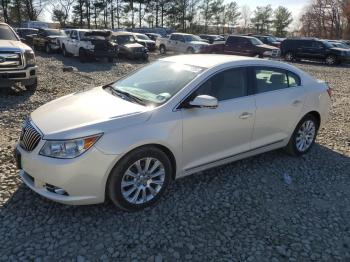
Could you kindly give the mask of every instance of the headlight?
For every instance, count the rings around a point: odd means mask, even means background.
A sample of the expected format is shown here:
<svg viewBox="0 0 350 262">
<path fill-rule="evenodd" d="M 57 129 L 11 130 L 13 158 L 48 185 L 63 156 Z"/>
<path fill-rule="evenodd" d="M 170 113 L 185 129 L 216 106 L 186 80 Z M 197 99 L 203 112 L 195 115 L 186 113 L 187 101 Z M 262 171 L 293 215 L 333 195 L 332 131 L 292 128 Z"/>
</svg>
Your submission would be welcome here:
<svg viewBox="0 0 350 262">
<path fill-rule="evenodd" d="M 67 159 L 71 159 L 79 156 L 91 148 L 98 140 L 102 134 L 92 136 L 70 140 L 54 141 L 50 140 L 46 141 L 44 145 L 40 151 L 40 155 L 56 158 Z"/>
<path fill-rule="evenodd" d="M 271 56 L 272 55 L 272 51 L 266 51 L 262 53 L 264 54 L 262 55 L 267 56 Z"/>
<path fill-rule="evenodd" d="M 35 59 L 35 55 L 33 51 L 31 50 L 26 50 L 24 54 L 27 66 L 28 65 L 35 65 L 36 61 Z"/>
<path fill-rule="evenodd" d="M 50 39 L 49 42 L 53 44 L 56 44 L 57 42 L 57 40 L 55 39 Z"/>
</svg>

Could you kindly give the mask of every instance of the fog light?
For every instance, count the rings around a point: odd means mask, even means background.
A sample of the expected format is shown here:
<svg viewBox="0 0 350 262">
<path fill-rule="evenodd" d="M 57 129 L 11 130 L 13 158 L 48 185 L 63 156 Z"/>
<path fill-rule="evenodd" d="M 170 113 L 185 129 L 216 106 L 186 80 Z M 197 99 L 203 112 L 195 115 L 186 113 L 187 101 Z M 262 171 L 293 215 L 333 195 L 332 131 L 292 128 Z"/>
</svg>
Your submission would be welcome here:
<svg viewBox="0 0 350 262">
<path fill-rule="evenodd" d="M 46 184 L 45 186 L 48 191 L 54 193 L 61 195 L 68 195 L 68 193 L 63 189 L 50 184 Z"/>
</svg>

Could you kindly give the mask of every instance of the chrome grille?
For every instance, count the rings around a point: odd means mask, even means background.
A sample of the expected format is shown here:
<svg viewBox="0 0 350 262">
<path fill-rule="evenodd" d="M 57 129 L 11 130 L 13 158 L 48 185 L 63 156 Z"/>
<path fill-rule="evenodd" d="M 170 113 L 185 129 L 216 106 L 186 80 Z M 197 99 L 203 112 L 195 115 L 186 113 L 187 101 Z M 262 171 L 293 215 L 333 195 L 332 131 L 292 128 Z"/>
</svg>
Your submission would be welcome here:
<svg viewBox="0 0 350 262">
<path fill-rule="evenodd" d="M 276 49 L 272 50 L 272 56 L 274 57 L 278 57 L 280 54 L 280 50 L 279 49 Z"/>
<path fill-rule="evenodd" d="M 34 150 L 40 141 L 41 139 L 41 135 L 33 126 L 30 122 L 29 120 L 26 120 L 23 125 L 20 137 L 20 145 L 24 150 L 29 151 L 29 152 Z"/>
<path fill-rule="evenodd" d="M 11 69 L 23 67 L 23 63 L 22 56 L 20 52 L 6 51 L 0 51 L 0 69 Z"/>
</svg>

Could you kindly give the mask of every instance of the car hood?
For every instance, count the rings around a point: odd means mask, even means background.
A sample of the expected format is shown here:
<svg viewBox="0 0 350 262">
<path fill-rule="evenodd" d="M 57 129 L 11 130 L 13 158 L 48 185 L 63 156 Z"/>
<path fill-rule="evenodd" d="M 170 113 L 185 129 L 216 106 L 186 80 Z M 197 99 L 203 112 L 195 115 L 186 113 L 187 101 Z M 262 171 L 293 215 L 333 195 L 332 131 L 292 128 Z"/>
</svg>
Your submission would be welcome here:
<svg viewBox="0 0 350 262">
<path fill-rule="evenodd" d="M 51 35 L 53 36 L 47 36 L 47 38 L 52 39 L 62 38 L 66 38 L 69 36 L 57 36 Z"/>
<path fill-rule="evenodd" d="M 332 49 L 331 47 L 331 50 L 340 51 L 345 51 L 346 52 L 350 50 L 346 48 L 333 47 Z"/>
<path fill-rule="evenodd" d="M 258 45 L 258 47 L 266 50 L 274 50 L 279 48 L 270 45 L 264 44 L 262 45 Z"/>
<path fill-rule="evenodd" d="M 52 101 L 38 108 L 31 114 L 31 118 L 34 123 L 42 132 L 46 139 L 68 139 L 86 136 L 93 134 L 104 132 L 109 129 L 118 128 L 145 120 L 145 115 L 142 120 L 135 118 L 129 117 L 142 114 L 151 110 L 151 108 L 127 101 L 114 95 L 100 87 L 92 89 L 71 94 Z M 127 121 L 121 121 L 116 125 L 110 123 L 112 122 L 127 118 Z"/>
<path fill-rule="evenodd" d="M 0 40 L 0 50 L 3 51 L 10 51 L 27 50 L 31 50 L 31 48 L 25 44 L 20 41 L 6 40 Z"/>
<path fill-rule="evenodd" d="M 156 42 L 152 40 L 138 39 L 138 41 L 152 44 L 153 43 L 154 43 Z"/>
<path fill-rule="evenodd" d="M 199 41 L 193 41 L 189 42 L 190 44 L 197 45 L 210 45 L 210 44 L 205 42 Z"/>
<path fill-rule="evenodd" d="M 128 48 L 132 48 L 130 49 L 135 48 L 144 47 L 144 46 L 138 43 L 131 43 L 123 45 Z"/>
</svg>

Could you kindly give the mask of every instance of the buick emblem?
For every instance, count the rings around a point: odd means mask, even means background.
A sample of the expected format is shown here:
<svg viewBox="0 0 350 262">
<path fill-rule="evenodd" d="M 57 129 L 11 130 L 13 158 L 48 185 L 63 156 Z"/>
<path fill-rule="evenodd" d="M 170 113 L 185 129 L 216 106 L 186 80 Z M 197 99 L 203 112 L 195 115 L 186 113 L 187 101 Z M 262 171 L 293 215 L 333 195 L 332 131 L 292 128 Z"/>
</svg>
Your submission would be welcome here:
<svg viewBox="0 0 350 262">
<path fill-rule="evenodd" d="M 6 58 L 1 56 L 0 57 L 0 63 L 7 61 L 6 60 Z"/>
</svg>

